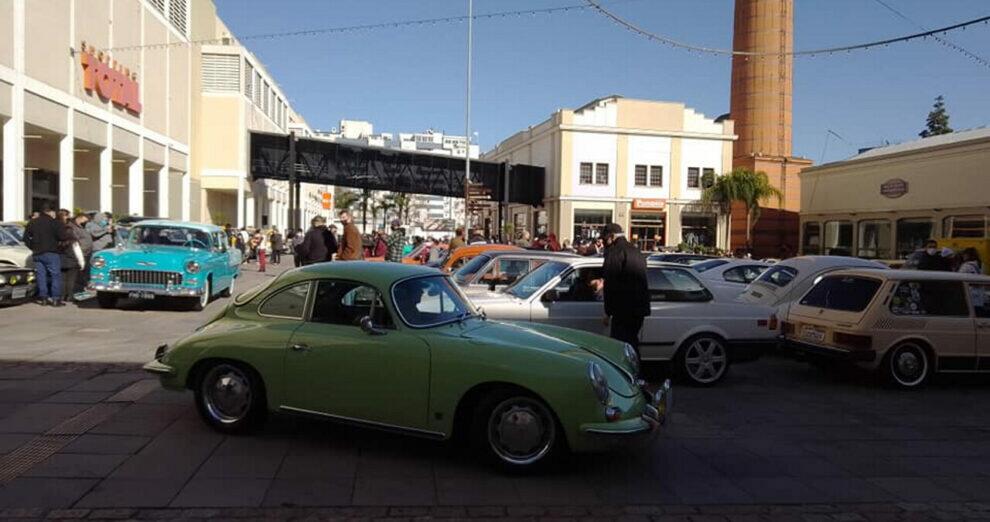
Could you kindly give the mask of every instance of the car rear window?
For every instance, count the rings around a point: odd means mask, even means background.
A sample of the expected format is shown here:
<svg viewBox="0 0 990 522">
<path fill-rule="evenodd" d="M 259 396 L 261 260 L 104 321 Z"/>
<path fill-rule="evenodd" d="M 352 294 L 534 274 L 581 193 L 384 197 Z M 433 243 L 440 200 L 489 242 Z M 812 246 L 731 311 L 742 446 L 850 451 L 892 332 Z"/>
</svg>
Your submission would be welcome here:
<svg viewBox="0 0 990 522">
<path fill-rule="evenodd" d="M 871 301 L 882 283 L 877 279 L 848 276 L 830 276 L 824 278 L 809 291 L 799 303 L 803 305 L 841 311 L 856 312 L 863 311 Z"/>
<path fill-rule="evenodd" d="M 757 280 L 763 282 L 782 288 L 786 286 L 795 279 L 798 274 L 797 270 L 791 267 L 783 266 L 776 266 L 770 268 L 760 276 Z"/>
</svg>

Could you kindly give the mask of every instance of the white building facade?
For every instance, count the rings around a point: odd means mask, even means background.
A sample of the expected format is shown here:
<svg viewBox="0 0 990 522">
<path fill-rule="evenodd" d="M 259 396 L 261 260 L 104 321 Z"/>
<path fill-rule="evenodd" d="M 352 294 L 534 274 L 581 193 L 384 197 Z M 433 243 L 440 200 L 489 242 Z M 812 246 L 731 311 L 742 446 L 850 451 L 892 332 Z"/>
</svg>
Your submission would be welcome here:
<svg viewBox="0 0 990 522">
<path fill-rule="evenodd" d="M 559 110 L 548 119 L 508 138 L 482 157 L 486 160 L 546 167 L 544 207 L 537 209 L 516 205 L 510 206 L 508 219 L 516 233 L 526 229 L 534 234 L 555 233 L 561 240 L 594 239 L 609 222 L 618 222 L 646 251 L 685 244 L 726 249 L 728 245 L 728 226 L 724 217 L 700 203 L 705 175 L 718 175 L 731 170 L 733 131 L 732 120 L 711 119 L 679 103 L 629 99 L 612 96 L 593 101 L 577 110 Z"/>
</svg>

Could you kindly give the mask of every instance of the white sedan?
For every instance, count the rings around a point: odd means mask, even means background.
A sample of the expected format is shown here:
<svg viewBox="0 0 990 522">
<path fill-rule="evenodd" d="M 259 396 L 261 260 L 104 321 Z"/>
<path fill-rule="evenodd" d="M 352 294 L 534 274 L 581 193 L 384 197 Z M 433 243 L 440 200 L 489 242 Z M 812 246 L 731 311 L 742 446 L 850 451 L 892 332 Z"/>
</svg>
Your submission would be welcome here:
<svg viewBox="0 0 990 522">
<path fill-rule="evenodd" d="M 689 265 L 719 298 L 732 300 L 739 296 L 751 282 L 757 278 L 773 264 L 767 262 L 748 259 L 738 259 L 718 258 L 699 262 Z"/>
<path fill-rule="evenodd" d="M 768 322 L 772 312 L 771 307 L 745 304 L 718 298 L 688 266 L 648 262 L 648 275 L 651 297 L 651 315 L 646 318 L 641 334 L 640 355 L 643 361 L 673 361 L 679 374 L 690 382 L 699 385 L 712 385 L 724 377 L 731 363 L 756 359 L 765 347 L 775 342 L 777 332 L 770 329 Z M 603 258 L 563 258 L 544 263 L 501 292 L 471 297 L 475 304 L 483 309 L 487 316 L 495 319 L 543 322 L 608 335 L 608 328 L 603 324 L 602 281 Z"/>
</svg>

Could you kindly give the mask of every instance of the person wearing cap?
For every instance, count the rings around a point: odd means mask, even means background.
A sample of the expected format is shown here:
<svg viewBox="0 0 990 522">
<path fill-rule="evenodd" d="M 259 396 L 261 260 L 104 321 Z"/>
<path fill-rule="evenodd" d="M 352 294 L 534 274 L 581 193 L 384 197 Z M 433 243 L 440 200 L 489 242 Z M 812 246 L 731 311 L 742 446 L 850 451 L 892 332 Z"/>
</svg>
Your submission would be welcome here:
<svg viewBox="0 0 990 522">
<path fill-rule="evenodd" d="M 621 226 L 615 223 L 610 223 L 604 229 L 604 261 L 603 268 L 604 290 L 604 324 L 611 327 L 610 337 L 628 343 L 639 353 L 639 334 L 646 316 L 650 315 L 650 297 L 648 285 L 646 259 L 635 245 L 627 240 Z"/>
<path fill-rule="evenodd" d="M 404 248 L 406 243 L 405 232 L 401 226 L 401 221 L 395 218 L 391 223 L 391 232 L 386 241 L 387 248 L 385 260 L 391 262 L 401 262 Z"/>
</svg>

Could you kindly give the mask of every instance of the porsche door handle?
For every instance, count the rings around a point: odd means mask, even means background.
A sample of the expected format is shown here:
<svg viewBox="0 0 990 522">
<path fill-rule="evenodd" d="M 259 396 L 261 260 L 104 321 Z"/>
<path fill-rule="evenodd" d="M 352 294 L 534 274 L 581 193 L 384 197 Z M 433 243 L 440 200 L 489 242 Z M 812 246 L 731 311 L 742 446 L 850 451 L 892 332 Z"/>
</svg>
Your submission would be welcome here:
<svg viewBox="0 0 990 522">
<path fill-rule="evenodd" d="M 311 350 L 311 349 L 308 345 L 304 344 L 294 344 L 290 347 L 293 351 L 302 352 L 307 352 Z"/>
</svg>

